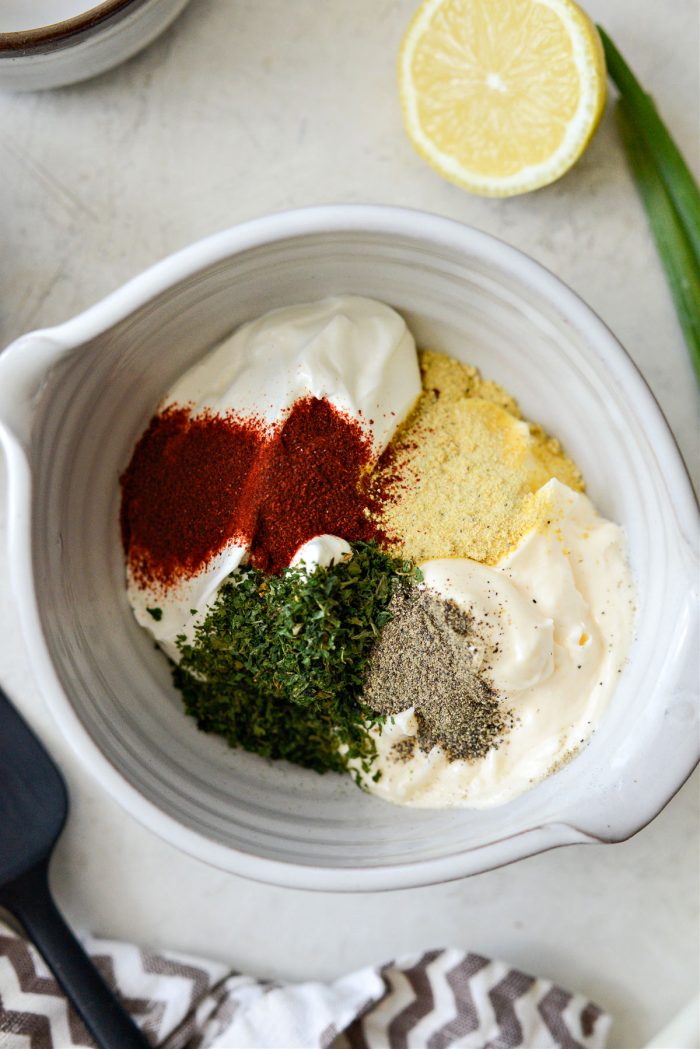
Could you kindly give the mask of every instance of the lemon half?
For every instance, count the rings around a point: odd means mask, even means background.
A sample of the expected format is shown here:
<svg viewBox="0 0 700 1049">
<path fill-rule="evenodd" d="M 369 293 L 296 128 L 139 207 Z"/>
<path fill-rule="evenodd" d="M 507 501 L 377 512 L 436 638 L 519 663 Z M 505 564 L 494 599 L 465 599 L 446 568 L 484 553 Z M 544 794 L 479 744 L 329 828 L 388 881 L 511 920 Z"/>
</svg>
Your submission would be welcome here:
<svg viewBox="0 0 700 1049">
<path fill-rule="evenodd" d="M 572 166 L 587 146 L 603 112 L 606 95 L 605 61 L 599 36 L 590 18 L 571 0 L 425 0 L 410 23 L 402 42 L 399 60 L 399 88 L 406 130 L 415 148 L 441 175 L 471 192 L 491 196 L 509 196 L 538 188 L 554 181 Z"/>
</svg>

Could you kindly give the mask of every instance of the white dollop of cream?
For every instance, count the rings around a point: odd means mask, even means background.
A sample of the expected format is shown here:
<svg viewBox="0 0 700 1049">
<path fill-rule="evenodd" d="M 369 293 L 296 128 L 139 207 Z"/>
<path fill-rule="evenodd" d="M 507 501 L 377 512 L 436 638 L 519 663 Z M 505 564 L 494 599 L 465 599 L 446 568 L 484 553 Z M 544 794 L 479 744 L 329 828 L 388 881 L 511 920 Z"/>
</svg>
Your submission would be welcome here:
<svg viewBox="0 0 700 1049">
<path fill-rule="evenodd" d="M 328 534 L 323 534 L 313 538 L 301 546 L 290 562 L 290 567 L 303 565 L 307 571 L 312 571 L 317 567 L 327 567 L 345 560 L 349 560 L 352 556 L 352 549 L 349 543 L 341 537 Z"/>
<path fill-rule="evenodd" d="M 275 423 L 296 400 L 307 397 L 323 398 L 359 422 L 371 438 L 378 458 L 422 392 L 415 341 L 401 316 L 384 303 L 357 296 L 338 296 L 320 301 L 274 310 L 242 326 L 183 375 L 165 396 L 160 408 L 173 405 L 188 406 L 194 415 L 206 411 L 223 415 L 230 412 Z M 220 584 L 247 559 L 247 547 L 232 542 L 215 556 L 200 573 L 166 589 L 145 587 L 127 571 L 127 596 L 139 624 L 148 630 L 170 658 L 179 660 L 176 638 L 183 635 L 189 643 L 215 600 Z M 303 559 L 320 565 L 333 543 L 344 543 L 336 537 L 321 536 L 311 540 Z M 160 609 L 160 619 L 155 619 L 148 609 Z"/>
<path fill-rule="evenodd" d="M 339 296 L 320 301 L 274 310 L 238 328 L 234 334 L 187 372 L 167 394 L 164 404 L 190 405 L 195 414 L 205 410 L 223 415 L 232 410 L 241 415 L 254 415 L 272 424 L 297 400 L 306 397 L 324 399 L 360 422 L 372 437 L 377 456 L 385 449 L 400 422 L 408 415 L 422 389 L 415 342 L 402 317 L 388 305 L 360 296 Z"/>
<path fill-rule="evenodd" d="M 371 773 L 382 772 L 377 783 L 365 776 L 367 790 L 394 803 L 428 808 L 483 807 L 506 803 L 534 785 L 574 755 L 591 737 L 615 689 L 632 641 L 634 622 L 633 588 L 622 529 L 599 516 L 589 498 L 552 479 L 537 495 L 547 502 L 548 527 L 530 532 L 513 552 L 493 568 L 463 559 L 434 560 L 422 566 L 426 585 L 472 614 L 483 643 L 480 670 L 500 693 L 515 722 L 499 745 L 480 760 L 450 762 L 438 746 L 426 754 L 417 748 L 409 761 L 396 760 L 392 753 L 393 745 L 416 735 L 416 721 L 411 708 L 387 721 L 381 733 L 375 732 L 378 754 Z"/>
</svg>

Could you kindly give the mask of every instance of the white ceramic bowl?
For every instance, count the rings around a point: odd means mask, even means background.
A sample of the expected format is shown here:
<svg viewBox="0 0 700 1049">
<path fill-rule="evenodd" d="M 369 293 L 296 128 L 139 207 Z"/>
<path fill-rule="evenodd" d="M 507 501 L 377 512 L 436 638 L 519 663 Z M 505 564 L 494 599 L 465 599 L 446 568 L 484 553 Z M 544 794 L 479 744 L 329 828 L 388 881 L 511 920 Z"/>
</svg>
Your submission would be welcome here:
<svg viewBox="0 0 700 1049">
<path fill-rule="evenodd" d="M 429 883 L 478 872 L 564 843 L 621 841 L 654 817 L 687 777 L 698 758 L 694 629 L 699 606 L 690 583 L 698 577 L 692 549 L 697 533 L 697 510 L 679 453 L 656 403 L 630 360 L 600 320 L 568 289 L 531 259 L 483 233 L 431 215 L 383 207 L 343 206 L 298 211 L 254 221 L 198 243 L 150 269 L 90 310 L 61 326 L 22 337 L 0 356 L 0 434 L 9 464 L 12 583 L 43 694 L 76 753 L 112 796 L 154 831 L 203 860 L 246 876 L 289 886 L 342 890 L 381 889 Z M 361 793 L 347 777 L 323 776 L 228 749 L 220 739 L 199 733 L 183 713 L 164 659 L 135 622 L 126 603 L 118 528 L 118 477 L 161 395 L 181 373 L 234 327 L 266 310 L 341 292 L 372 296 L 396 306 L 406 317 L 419 343 L 471 361 L 517 396 L 526 413 L 557 434 L 580 465 L 601 512 L 624 525 L 639 594 L 638 637 L 610 708 L 588 748 L 564 769 L 507 806 L 483 811 L 418 811 L 394 807 Z"/>
<path fill-rule="evenodd" d="M 188 0 L 68 0 L 0 0 L 0 87 L 18 91 L 54 88 L 84 80 L 104 72 L 131 57 L 154 40 L 184 8 Z"/>
</svg>

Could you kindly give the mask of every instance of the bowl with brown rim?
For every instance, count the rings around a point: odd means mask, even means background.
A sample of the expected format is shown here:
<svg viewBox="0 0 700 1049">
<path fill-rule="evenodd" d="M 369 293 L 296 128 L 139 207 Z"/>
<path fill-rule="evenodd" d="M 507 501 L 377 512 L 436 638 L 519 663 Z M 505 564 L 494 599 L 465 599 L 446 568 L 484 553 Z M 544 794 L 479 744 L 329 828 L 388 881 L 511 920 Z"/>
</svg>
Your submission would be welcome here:
<svg viewBox="0 0 700 1049">
<path fill-rule="evenodd" d="M 5 0 L 0 6 L 0 87 L 19 91 L 60 87 L 93 77 L 124 61 L 152 42 L 181 12 L 189 0 L 105 0 L 96 4 L 81 0 L 38 0 L 29 4 L 24 0 Z"/>
</svg>

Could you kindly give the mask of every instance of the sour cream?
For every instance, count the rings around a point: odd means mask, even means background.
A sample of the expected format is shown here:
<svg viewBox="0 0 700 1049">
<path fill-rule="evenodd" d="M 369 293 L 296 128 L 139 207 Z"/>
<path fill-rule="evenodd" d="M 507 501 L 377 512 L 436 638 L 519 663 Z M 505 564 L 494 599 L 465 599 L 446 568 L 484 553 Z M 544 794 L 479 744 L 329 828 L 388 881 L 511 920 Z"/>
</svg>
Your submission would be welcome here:
<svg viewBox="0 0 700 1049">
<path fill-rule="evenodd" d="M 339 296 L 315 302 L 274 310 L 241 327 L 181 377 L 167 393 L 160 407 L 187 406 L 194 415 L 207 411 L 221 416 L 232 411 L 241 416 L 253 416 L 271 424 L 279 420 L 296 400 L 307 397 L 323 398 L 358 421 L 371 438 L 376 456 L 380 455 L 422 391 L 415 341 L 399 314 L 385 304 L 358 296 Z M 247 561 L 247 547 L 232 542 L 212 559 L 203 571 L 166 590 L 148 588 L 127 572 L 127 596 L 139 624 L 148 630 L 171 659 L 180 660 L 176 637 L 194 638 L 195 627 L 204 620 L 224 579 Z M 329 564 L 328 558 L 346 552 L 320 536 L 316 546 L 304 551 L 301 559 L 310 564 Z M 154 618 L 153 609 L 159 609 L 159 619 Z"/>
<path fill-rule="evenodd" d="M 502 804 L 518 796 L 566 762 L 590 739 L 615 689 L 632 643 L 634 620 L 633 586 L 621 528 L 599 516 L 589 498 L 552 479 L 537 495 L 547 507 L 547 526 L 529 533 L 509 556 L 492 568 L 466 559 L 434 560 L 422 565 L 425 585 L 475 616 L 483 648 L 478 654 L 479 670 L 494 686 L 513 715 L 514 724 L 497 747 L 480 760 L 450 762 L 438 746 L 425 753 L 416 746 L 410 760 L 397 760 L 395 744 L 415 737 L 417 724 L 411 707 L 388 721 L 381 732 L 375 731 L 378 755 L 370 773 L 382 772 L 379 780 L 364 776 L 367 790 L 393 803 L 426 808 L 469 807 L 479 808 Z"/>
<path fill-rule="evenodd" d="M 378 456 L 387 446 L 400 422 L 406 417 L 422 390 L 415 343 L 403 319 L 391 307 L 370 299 L 353 296 L 339 296 L 315 302 L 274 310 L 243 326 L 184 375 L 167 394 L 164 405 L 189 405 L 195 414 L 205 411 L 224 415 L 230 411 L 275 423 L 296 400 L 306 397 L 323 398 L 358 421 L 372 437 Z"/>
</svg>

